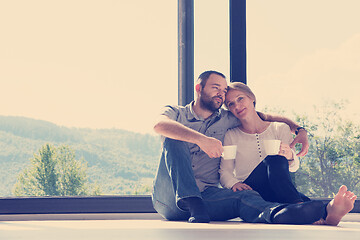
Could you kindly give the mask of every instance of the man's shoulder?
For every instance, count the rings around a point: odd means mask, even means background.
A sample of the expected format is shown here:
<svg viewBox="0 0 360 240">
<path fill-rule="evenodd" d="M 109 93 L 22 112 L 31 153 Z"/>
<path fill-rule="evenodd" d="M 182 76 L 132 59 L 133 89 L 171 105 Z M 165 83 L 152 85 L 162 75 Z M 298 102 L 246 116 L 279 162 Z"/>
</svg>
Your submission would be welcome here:
<svg viewBox="0 0 360 240">
<path fill-rule="evenodd" d="M 179 112 L 181 111 L 185 111 L 187 108 L 187 106 L 183 106 L 177 105 L 173 104 L 175 105 L 165 105 L 162 110 L 164 112 L 171 110 Z"/>
<path fill-rule="evenodd" d="M 222 116 L 226 117 L 235 118 L 235 117 L 230 111 L 223 108 L 220 108 L 219 111 Z"/>
<path fill-rule="evenodd" d="M 226 118 L 232 121 L 238 121 L 238 119 L 228 110 L 222 108 L 220 109 L 219 110 L 221 117 Z"/>
<path fill-rule="evenodd" d="M 189 105 L 184 106 L 176 105 L 167 105 L 165 106 L 164 106 L 161 112 L 161 115 L 164 115 L 176 121 L 181 121 L 179 122 L 186 121 L 183 119 L 191 118 L 192 116 L 191 112 L 190 107 Z M 179 120 L 182 119 L 184 120 Z"/>
<path fill-rule="evenodd" d="M 229 129 L 236 127 L 240 125 L 240 121 L 229 111 L 225 109 L 220 109 L 220 115 L 223 120 L 227 122 L 228 128 Z"/>
<path fill-rule="evenodd" d="M 188 109 L 190 108 L 190 104 L 188 104 L 184 106 L 174 104 L 170 104 L 168 105 L 163 106 L 166 108 L 177 109 L 181 110 L 179 109 Z"/>
</svg>

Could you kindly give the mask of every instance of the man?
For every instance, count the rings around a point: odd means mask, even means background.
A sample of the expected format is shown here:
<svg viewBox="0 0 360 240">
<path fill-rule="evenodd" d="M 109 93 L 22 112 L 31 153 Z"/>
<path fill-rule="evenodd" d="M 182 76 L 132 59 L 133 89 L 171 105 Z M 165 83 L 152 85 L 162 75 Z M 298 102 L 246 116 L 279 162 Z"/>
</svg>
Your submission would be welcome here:
<svg viewBox="0 0 360 240">
<path fill-rule="evenodd" d="M 208 222 L 212 220 L 221 221 L 239 217 L 245 221 L 250 222 L 303 224 L 312 223 L 326 217 L 327 212 L 324 205 L 318 201 L 312 201 L 294 205 L 265 202 L 256 191 L 247 190 L 234 192 L 228 189 L 219 188 L 219 169 L 220 157 L 223 151 L 222 142 L 227 130 L 239 125 L 238 120 L 229 112 L 221 108 L 224 101 L 227 88 L 227 83 L 224 75 L 215 71 L 206 71 L 200 75 L 195 88 L 197 95 L 195 101 L 184 107 L 178 106 L 167 106 L 153 129 L 164 137 L 162 154 L 154 183 L 153 196 L 153 204 L 155 209 L 165 218 L 169 220 L 187 220 L 191 222 Z M 307 134 L 305 130 L 289 120 L 281 117 L 276 118 L 261 114 L 262 117 L 266 119 L 286 122 L 292 130 L 298 133 L 292 144 L 301 143 L 303 148 L 298 155 L 305 155 L 308 149 Z M 351 205 L 354 195 L 343 188 L 339 195 L 347 195 L 346 199 L 330 205 L 338 211 L 341 204 L 341 213 L 346 212 L 344 205 Z M 336 217 L 331 217 L 332 223 L 339 221 L 340 215 L 337 211 Z"/>
</svg>

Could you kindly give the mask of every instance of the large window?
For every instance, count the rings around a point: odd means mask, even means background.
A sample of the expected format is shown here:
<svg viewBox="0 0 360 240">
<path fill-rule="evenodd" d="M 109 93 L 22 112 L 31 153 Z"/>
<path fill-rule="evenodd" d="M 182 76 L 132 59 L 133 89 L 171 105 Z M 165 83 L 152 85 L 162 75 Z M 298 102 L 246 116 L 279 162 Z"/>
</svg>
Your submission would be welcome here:
<svg viewBox="0 0 360 240">
<path fill-rule="evenodd" d="M 211 70 L 219 71 L 229 77 L 230 67 L 229 42 L 229 1 L 207 0 L 195 0 L 194 3 L 194 41 L 195 49 L 194 47 L 195 62 L 194 66 L 195 72 L 195 78 L 204 71 Z"/>
<path fill-rule="evenodd" d="M 358 112 L 360 81 L 360 32 L 358 26 L 360 16 L 357 11 L 360 7 L 360 1 L 350 0 L 340 2 L 335 0 L 299 1 L 276 0 L 272 1 L 251 0 L 247 2 L 247 35 L 248 83 L 253 89 L 258 99 L 257 104 L 258 108 L 286 115 L 296 120 L 309 129 L 310 149 L 309 154 L 301 160 L 301 168 L 296 174 L 296 183 L 301 191 L 311 196 L 328 197 L 342 184 L 346 184 L 350 189 L 359 194 L 360 190 L 359 178 L 360 150 L 359 134 L 360 118 Z"/>
<path fill-rule="evenodd" d="M 18 0 L 0 2 L 0 82 L 0 196 L 47 195 L 99 195 L 149 194 L 157 165 L 160 146 L 159 138 L 152 132 L 152 124 L 162 105 L 177 104 L 177 1 L 162 0 L 154 1 L 141 0 L 131 1 L 90 1 L 80 0 L 55 2 Z M 360 119 L 357 110 L 360 68 L 360 33 L 357 26 L 360 18 L 357 13 L 360 3 L 355 0 L 341 2 L 333 0 L 303 1 L 276 0 L 272 1 L 247 0 L 247 35 L 248 83 L 257 96 L 259 111 L 280 113 L 294 119 L 308 129 L 311 146 L 308 155 L 301 160 L 302 164 L 295 177 L 299 189 L 311 197 L 329 197 L 343 183 L 359 195 L 360 191 L 359 125 Z M 217 70 L 229 77 L 229 1 L 207 0 L 195 0 L 195 78 L 204 70 Z"/>
<path fill-rule="evenodd" d="M 151 182 L 155 173 L 160 145 L 158 137 L 153 134 L 152 127 L 153 122 L 163 104 L 177 104 L 177 1 L 160 0 L 156 1 L 141 0 L 131 1 L 93 1 L 81 0 L 49 1 L 36 0 L 32 1 L 18 0 L 0 2 L 0 85 L 0 196 L 41 195 L 145 194 L 150 192 Z"/>
</svg>

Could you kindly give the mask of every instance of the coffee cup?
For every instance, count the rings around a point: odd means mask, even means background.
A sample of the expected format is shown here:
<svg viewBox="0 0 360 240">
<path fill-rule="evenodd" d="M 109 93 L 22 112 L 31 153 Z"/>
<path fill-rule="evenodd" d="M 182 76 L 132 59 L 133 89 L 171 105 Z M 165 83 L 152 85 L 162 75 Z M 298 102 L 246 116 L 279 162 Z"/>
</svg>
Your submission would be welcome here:
<svg viewBox="0 0 360 240">
<path fill-rule="evenodd" d="M 237 145 L 232 145 L 228 146 L 223 146 L 223 150 L 224 150 L 222 154 L 223 159 L 227 160 L 231 160 L 236 158 Z"/>
<path fill-rule="evenodd" d="M 277 155 L 279 154 L 281 141 L 279 140 L 275 140 L 276 139 L 272 140 L 263 140 L 263 143 L 266 156 L 267 155 Z"/>
</svg>

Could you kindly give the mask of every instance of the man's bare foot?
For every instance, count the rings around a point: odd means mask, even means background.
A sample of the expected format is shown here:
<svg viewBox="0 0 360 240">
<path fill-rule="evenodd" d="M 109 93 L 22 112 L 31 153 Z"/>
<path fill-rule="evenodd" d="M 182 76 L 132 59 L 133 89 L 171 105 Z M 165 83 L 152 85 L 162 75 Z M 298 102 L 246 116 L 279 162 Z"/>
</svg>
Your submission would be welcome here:
<svg viewBox="0 0 360 240">
<path fill-rule="evenodd" d="M 325 220 L 325 224 L 335 226 L 337 226 L 341 220 L 343 216 L 344 216 L 353 209 L 355 200 L 356 200 L 357 196 L 353 193 L 351 191 L 347 191 L 347 187 L 343 185 L 339 188 L 338 192 L 335 196 L 329 203 L 326 208 L 327 210 L 327 216 Z"/>
</svg>

